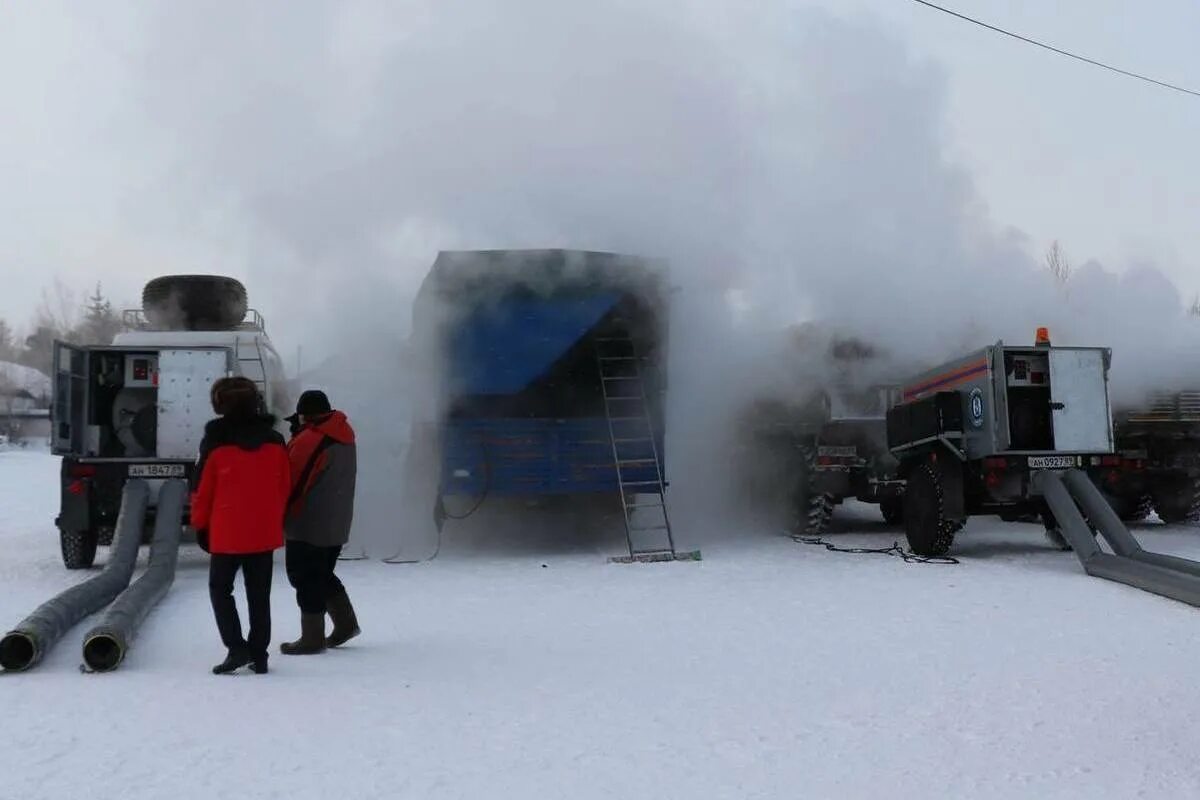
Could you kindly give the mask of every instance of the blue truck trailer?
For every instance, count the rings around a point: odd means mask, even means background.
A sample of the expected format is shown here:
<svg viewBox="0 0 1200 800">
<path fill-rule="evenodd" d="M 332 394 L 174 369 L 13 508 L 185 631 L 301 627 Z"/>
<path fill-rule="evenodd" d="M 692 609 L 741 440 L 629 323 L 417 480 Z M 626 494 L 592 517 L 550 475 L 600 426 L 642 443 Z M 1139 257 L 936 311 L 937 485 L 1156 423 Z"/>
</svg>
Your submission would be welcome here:
<svg viewBox="0 0 1200 800">
<path fill-rule="evenodd" d="M 665 401 L 668 313 L 665 265 L 658 261 L 613 253 L 567 250 L 441 251 L 417 294 L 413 317 L 414 337 L 438 365 L 439 498 L 455 498 L 454 507 L 476 508 L 491 498 L 534 498 L 611 495 L 624 509 L 631 557 L 676 557 L 665 505 Z M 640 525 L 644 512 L 660 508 L 656 525 Z"/>
</svg>

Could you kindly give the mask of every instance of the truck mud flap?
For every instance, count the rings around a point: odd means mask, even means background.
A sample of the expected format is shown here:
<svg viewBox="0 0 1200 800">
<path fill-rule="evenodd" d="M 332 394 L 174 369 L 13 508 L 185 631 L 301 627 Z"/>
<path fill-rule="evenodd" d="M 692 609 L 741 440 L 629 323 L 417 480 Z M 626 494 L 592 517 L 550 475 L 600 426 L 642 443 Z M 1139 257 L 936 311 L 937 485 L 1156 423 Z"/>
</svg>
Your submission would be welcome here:
<svg viewBox="0 0 1200 800">
<path fill-rule="evenodd" d="M 1062 473 L 1043 471 L 1034 473 L 1034 487 L 1042 494 L 1087 574 L 1121 583 L 1195 606 L 1200 606 L 1200 562 L 1144 550 L 1118 517 L 1086 474 L 1078 470 L 1068 470 Z M 1089 521 L 1113 551 L 1109 553 L 1102 551 L 1092 532 Z"/>
</svg>

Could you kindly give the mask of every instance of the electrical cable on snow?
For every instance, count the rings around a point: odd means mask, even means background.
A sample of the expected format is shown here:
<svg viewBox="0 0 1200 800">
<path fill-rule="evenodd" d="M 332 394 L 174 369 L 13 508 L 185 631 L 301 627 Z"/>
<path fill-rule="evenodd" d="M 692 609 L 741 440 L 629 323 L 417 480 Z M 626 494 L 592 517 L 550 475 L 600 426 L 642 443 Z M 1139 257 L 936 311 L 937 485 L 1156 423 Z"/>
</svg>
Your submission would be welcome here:
<svg viewBox="0 0 1200 800">
<path fill-rule="evenodd" d="M 894 541 L 890 547 L 882 548 L 844 548 L 826 541 L 820 536 L 808 536 L 792 533 L 788 536 L 797 543 L 822 547 L 831 552 L 854 554 L 871 554 L 898 557 L 907 563 L 942 565 L 956 565 L 960 563 L 956 558 L 949 556 L 920 556 L 901 547 L 898 541 Z"/>
<path fill-rule="evenodd" d="M 1018 40 L 1066 57 L 1128 77 L 1191 96 L 1200 97 L 1200 92 L 1116 67 L 1099 61 L 1064 50 L 1042 42 L 1007 30 L 926 0 L 911 0 L 916 3 L 941 12 L 989 30 Z"/>
<path fill-rule="evenodd" d="M 489 497 L 492 486 L 492 471 L 485 440 L 481 437 L 479 441 L 479 446 L 484 472 L 484 487 L 480 495 L 472 507 L 466 512 L 460 515 L 451 514 L 445 510 L 443 488 L 439 486 L 435 510 L 435 525 L 437 532 L 437 539 L 434 553 L 426 559 L 399 560 L 400 551 L 387 558 L 382 559 L 382 563 L 393 564 L 415 564 L 435 560 L 440 553 L 443 539 L 442 534 L 442 522 L 448 519 L 459 521 L 468 519 L 478 511 Z"/>
</svg>

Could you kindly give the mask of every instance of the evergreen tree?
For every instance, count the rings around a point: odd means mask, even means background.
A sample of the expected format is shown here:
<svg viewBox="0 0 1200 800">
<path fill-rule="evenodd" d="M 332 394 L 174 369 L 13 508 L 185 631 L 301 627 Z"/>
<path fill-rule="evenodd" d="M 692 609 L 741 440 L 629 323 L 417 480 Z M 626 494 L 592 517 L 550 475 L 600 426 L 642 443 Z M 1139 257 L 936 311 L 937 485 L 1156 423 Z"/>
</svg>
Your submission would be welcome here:
<svg viewBox="0 0 1200 800">
<path fill-rule="evenodd" d="M 5 320 L 0 319 L 0 361 L 12 361 L 16 360 L 18 349 L 14 340 L 14 335 L 12 329 Z"/>
<path fill-rule="evenodd" d="M 114 336 L 122 330 L 122 320 L 114 310 L 111 302 L 104 296 L 101 284 L 97 283 L 94 294 L 88 297 L 84 310 L 84 318 L 75 337 L 82 344 L 110 344 Z"/>
</svg>

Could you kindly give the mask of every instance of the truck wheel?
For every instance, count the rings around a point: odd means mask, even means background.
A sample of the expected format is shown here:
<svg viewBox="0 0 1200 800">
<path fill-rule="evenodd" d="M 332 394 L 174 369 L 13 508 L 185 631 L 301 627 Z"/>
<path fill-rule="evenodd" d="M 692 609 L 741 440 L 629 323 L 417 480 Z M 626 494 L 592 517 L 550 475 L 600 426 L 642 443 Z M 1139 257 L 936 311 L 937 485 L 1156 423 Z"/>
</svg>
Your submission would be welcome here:
<svg viewBox="0 0 1200 800">
<path fill-rule="evenodd" d="M 1068 551 L 1072 549 L 1069 543 L 1063 534 L 1054 514 L 1047 508 L 1042 511 L 1041 516 L 1041 520 L 1045 530 L 1045 535 L 1050 544 L 1057 549 L 1064 551 Z"/>
<path fill-rule="evenodd" d="M 1153 494 L 1153 508 L 1163 522 L 1169 524 L 1184 524 L 1200 522 L 1200 478 L 1187 477 L 1180 481 L 1171 483 Z"/>
<path fill-rule="evenodd" d="M 1153 509 L 1153 502 L 1149 496 L 1126 498 L 1115 497 L 1105 493 L 1105 498 L 1121 520 L 1125 522 L 1140 522 L 1145 520 Z"/>
<path fill-rule="evenodd" d="M 89 569 L 94 565 L 99 537 L 91 531 L 79 531 L 61 530 L 60 535 L 60 543 L 64 566 L 69 570 Z"/>
<path fill-rule="evenodd" d="M 880 503 L 880 508 L 882 516 L 885 522 L 890 525 L 898 525 L 903 523 L 905 517 L 904 512 L 904 501 L 903 495 L 884 498 Z"/>
<path fill-rule="evenodd" d="M 911 551 L 920 556 L 931 557 L 944 555 L 952 546 L 955 535 L 963 526 L 963 522 L 949 519 L 945 516 L 944 503 L 944 488 L 940 477 L 935 467 L 929 464 L 920 464 L 908 476 L 904 497 L 904 520 L 906 537 Z"/>
<path fill-rule="evenodd" d="M 1045 529 L 1045 534 L 1048 541 L 1057 548 L 1064 551 L 1069 551 L 1073 549 L 1063 533 L 1059 524 L 1052 511 L 1047 507 L 1041 511 L 1041 519 Z M 1094 536 L 1098 536 L 1098 530 L 1085 515 L 1084 519 Z"/>
<path fill-rule="evenodd" d="M 793 518 L 792 529 L 795 534 L 807 536 L 820 536 L 827 529 L 833 513 L 834 498 L 827 493 L 816 491 L 814 485 L 816 474 L 816 451 L 808 446 L 801 449 L 802 456 L 791 504 Z"/>
</svg>

